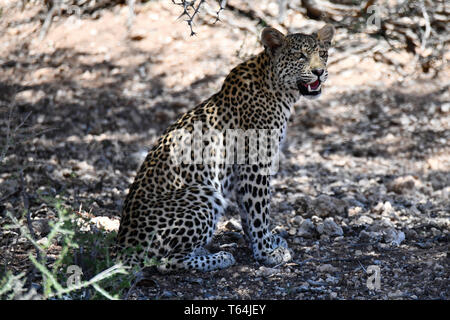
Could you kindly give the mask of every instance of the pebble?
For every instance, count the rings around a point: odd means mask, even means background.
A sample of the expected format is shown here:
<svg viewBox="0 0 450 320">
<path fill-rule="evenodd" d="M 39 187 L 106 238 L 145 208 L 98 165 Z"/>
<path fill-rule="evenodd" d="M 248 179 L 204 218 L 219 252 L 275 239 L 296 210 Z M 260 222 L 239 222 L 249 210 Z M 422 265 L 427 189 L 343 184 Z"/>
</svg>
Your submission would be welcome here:
<svg viewBox="0 0 450 320">
<path fill-rule="evenodd" d="M 297 236 L 303 237 L 306 238 L 312 238 L 314 235 L 315 231 L 315 227 L 313 223 L 310 219 L 305 219 L 300 226 L 297 232 Z"/>
<path fill-rule="evenodd" d="M 395 179 L 389 183 L 387 185 L 387 189 L 388 191 L 392 191 L 398 194 L 401 194 L 413 189 L 415 186 L 415 181 L 414 177 L 410 176 L 403 176 Z"/>
<path fill-rule="evenodd" d="M 225 228 L 231 231 L 242 231 L 242 226 L 240 220 L 239 222 L 236 218 L 232 218 L 225 224 Z"/>
<path fill-rule="evenodd" d="M 335 267 L 330 264 L 323 264 L 325 265 L 320 265 L 318 268 L 319 271 L 322 272 L 335 272 L 339 270 L 339 269 Z"/>
<path fill-rule="evenodd" d="M 359 214 L 363 211 L 363 208 L 358 206 L 357 207 L 353 207 L 349 208 L 348 212 L 348 216 L 351 217 L 352 217 Z"/>
<path fill-rule="evenodd" d="M 384 241 L 394 246 L 399 246 L 405 239 L 405 233 L 401 231 L 398 231 L 393 228 L 389 228 L 384 231 Z"/>
<path fill-rule="evenodd" d="M 264 276 L 270 276 L 276 274 L 280 272 L 280 269 L 276 268 L 273 268 L 262 266 L 257 270 L 257 275 Z"/>
<path fill-rule="evenodd" d="M 300 216 L 298 216 L 298 215 L 294 217 L 292 221 L 292 223 L 296 224 L 296 225 L 300 226 L 304 220 L 304 218 Z"/>
<path fill-rule="evenodd" d="M 50 227 L 47 219 L 36 219 L 31 222 L 33 229 L 36 234 L 42 237 L 47 236 L 50 232 Z"/>
<path fill-rule="evenodd" d="M 374 232 L 363 230 L 362 230 L 359 235 L 359 240 L 362 242 L 373 242 L 373 241 L 377 242 L 381 240 L 383 235 L 379 232 Z"/>
<path fill-rule="evenodd" d="M 48 240 L 47 237 L 44 237 L 40 239 L 35 242 L 40 245 L 45 246 L 48 244 Z"/>
<path fill-rule="evenodd" d="M 164 291 L 161 295 L 160 297 L 163 298 L 170 298 L 175 296 L 175 294 L 173 292 L 169 291 Z"/>
<path fill-rule="evenodd" d="M 112 219 L 108 217 L 104 216 L 100 216 L 91 219 L 91 222 L 95 224 L 97 228 L 103 229 L 107 231 L 116 231 L 119 229 L 120 221 L 119 219 Z"/>
<path fill-rule="evenodd" d="M 331 236 L 342 236 L 343 234 L 343 230 L 340 226 L 335 223 L 332 217 L 329 217 L 325 219 L 323 223 L 318 224 L 317 229 L 320 235 L 321 234 L 325 234 Z"/>
<path fill-rule="evenodd" d="M 388 297 L 393 298 L 398 298 L 404 296 L 404 293 L 400 290 L 396 290 L 398 291 L 388 293 Z"/>
<path fill-rule="evenodd" d="M 15 99 L 20 102 L 25 103 L 29 103 L 34 104 L 45 97 L 46 95 L 45 91 L 40 90 L 28 89 L 30 90 L 25 90 L 20 92 L 15 95 Z"/>
<path fill-rule="evenodd" d="M 339 215 L 344 213 L 346 208 L 346 204 L 343 200 L 328 196 L 329 195 L 319 195 L 312 203 L 314 213 L 320 217 L 325 217 L 333 215 Z"/>
<path fill-rule="evenodd" d="M 365 225 L 370 225 L 372 224 L 374 220 L 370 217 L 366 215 L 364 215 L 360 217 L 357 221 L 358 224 Z"/>
</svg>

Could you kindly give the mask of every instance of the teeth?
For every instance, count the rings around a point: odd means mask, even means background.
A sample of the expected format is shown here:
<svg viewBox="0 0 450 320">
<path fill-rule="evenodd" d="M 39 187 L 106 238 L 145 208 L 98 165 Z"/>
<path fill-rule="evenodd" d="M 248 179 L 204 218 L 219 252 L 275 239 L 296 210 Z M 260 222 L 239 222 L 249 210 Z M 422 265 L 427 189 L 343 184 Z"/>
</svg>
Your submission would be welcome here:
<svg viewBox="0 0 450 320">
<path fill-rule="evenodd" d="M 308 92 L 314 91 L 314 92 L 319 90 L 320 89 L 320 85 L 318 86 L 314 90 L 312 89 L 310 84 L 307 85 Z"/>
</svg>

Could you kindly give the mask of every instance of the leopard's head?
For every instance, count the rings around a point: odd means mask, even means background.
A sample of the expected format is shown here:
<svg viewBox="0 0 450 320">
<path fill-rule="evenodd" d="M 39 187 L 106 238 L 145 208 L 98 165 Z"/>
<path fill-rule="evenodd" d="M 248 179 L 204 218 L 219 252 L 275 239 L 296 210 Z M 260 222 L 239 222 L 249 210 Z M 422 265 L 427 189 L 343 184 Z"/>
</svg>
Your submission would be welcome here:
<svg viewBox="0 0 450 320">
<path fill-rule="evenodd" d="M 328 56 L 328 49 L 330 48 L 332 39 L 335 33 L 334 27 L 330 25 L 326 25 L 317 32 L 310 35 L 301 33 L 289 34 L 285 36 L 279 31 L 271 27 L 267 27 L 262 31 L 261 40 L 274 66 L 275 80 L 280 87 L 290 90 L 298 90 L 300 94 L 310 99 L 314 99 L 320 96 L 322 88 L 322 83 L 326 81 L 328 74 L 326 67 Z"/>
</svg>

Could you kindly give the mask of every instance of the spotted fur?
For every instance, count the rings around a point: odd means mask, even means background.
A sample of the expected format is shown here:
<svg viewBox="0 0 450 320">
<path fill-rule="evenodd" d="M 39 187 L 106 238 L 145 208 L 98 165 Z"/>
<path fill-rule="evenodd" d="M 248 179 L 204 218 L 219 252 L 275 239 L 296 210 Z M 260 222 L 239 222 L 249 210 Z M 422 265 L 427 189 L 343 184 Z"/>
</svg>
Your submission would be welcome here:
<svg viewBox="0 0 450 320">
<path fill-rule="evenodd" d="M 291 255 L 285 240 L 270 232 L 270 175 L 265 171 L 272 163 L 252 163 L 247 160 L 240 164 L 206 163 L 175 163 L 170 151 L 175 143 L 174 132 L 182 129 L 193 134 L 195 123 L 202 122 L 202 130 L 213 129 L 221 131 L 228 129 L 250 130 L 255 129 L 278 129 L 271 137 L 279 145 L 283 140 L 292 106 L 302 95 L 313 99 L 320 95 L 321 85 L 326 79 L 328 74 L 326 70 L 327 52 L 335 30 L 330 26 L 326 26 L 313 35 L 297 33 L 285 36 L 276 29 L 264 28 L 261 39 L 265 49 L 259 54 L 235 67 L 226 78 L 221 90 L 184 115 L 168 128 L 148 154 L 140 168 L 125 200 L 117 242 L 121 250 L 120 259 L 130 265 L 141 264 L 147 258 L 157 258 L 160 271 L 187 270 L 193 269 L 207 271 L 228 267 L 236 263 L 231 253 L 223 251 L 211 254 L 203 248 L 212 238 L 217 222 L 227 205 L 229 199 L 236 199 L 240 210 L 243 229 L 250 242 L 255 259 L 267 265 L 276 265 L 290 260 Z M 256 146 L 247 144 L 246 153 L 250 154 Z M 275 152 L 269 155 L 274 162 L 277 156 Z"/>
</svg>

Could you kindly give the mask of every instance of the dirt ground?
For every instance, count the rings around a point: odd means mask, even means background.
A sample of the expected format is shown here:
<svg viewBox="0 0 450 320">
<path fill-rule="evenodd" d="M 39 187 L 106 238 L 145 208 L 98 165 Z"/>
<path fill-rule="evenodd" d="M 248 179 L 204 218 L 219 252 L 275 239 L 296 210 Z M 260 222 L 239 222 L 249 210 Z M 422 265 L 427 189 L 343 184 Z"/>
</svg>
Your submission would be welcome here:
<svg viewBox="0 0 450 320">
<path fill-rule="evenodd" d="M 372 58 L 374 49 L 382 52 L 387 45 L 364 34 L 348 34 L 345 29 L 338 29 L 335 46 L 330 52 L 329 77 L 320 100 L 299 100 L 291 118 L 278 174 L 273 178 L 272 227 L 286 238 L 293 253 L 293 261 L 277 268 L 267 268 L 254 261 L 249 246 L 244 240 L 236 209 L 231 207 L 221 221 L 211 248 L 233 252 L 237 262 L 229 269 L 207 273 L 179 273 L 168 276 L 152 272 L 130 294 L 130 299 L 449 299 L 450 163 L 450 99 L 448 66 L 437 75 L 416 73 L 413 56 L 402 52 L 386 53 L 389 60 Z M 35 17 L 40 7 L 31 5 L 25 12 L 1 2 L 3 9 L 0 30 L 0 125 L 2 151 L 6 145 L 9 128 L 19 127 L 8 147 L 0 167 L 0 226 L 6 224 L 6 211 L 18 214 L 25 208 L 20 190 L 26 190 L 32 221 L 50 222 L 55 216 L 36 193 L 60 198 L 66 205 L 91 213 L 107 230 L 117 230 L 121 206 L 138 167 L 159 134 L 180 115 L 218 90 L 225 76 L 238 63 L 261 50 L 258 35 L 262 27 L 238 11 L 226 10 L 221 13 L 222 22 L 214 23 L 213 14 L 202 12 L 195 26 L 196 36 L 190 37 L 187 24 L 175 18 L 182 12 L 169 1 L 152 1 L 138 6 L 131 32 L 127 30 L 128 7 L 118 6 L 105 10 L 96 18 L 57 18 L 45 38 L 39 39 L 40 21 Z M 0 264 L 17 272 L 24 269 L 28 263 L 23 245 L 11 230 L 0 230 Z M 285 23 L 291 32 L 309 32 L 323 25 L 289 11 Z M 277 24 L 276 6 L 269 1 L 261 1 L 256 12 L 285 33 L 285 28 Z M 370 288 L 372 270 L 379 270 L 380 288 Z M 45 230 L 37 230 L 37 236 L 45 236 Z M 228 1 L 243 7 L 241 1 Z"/>
</svg>

